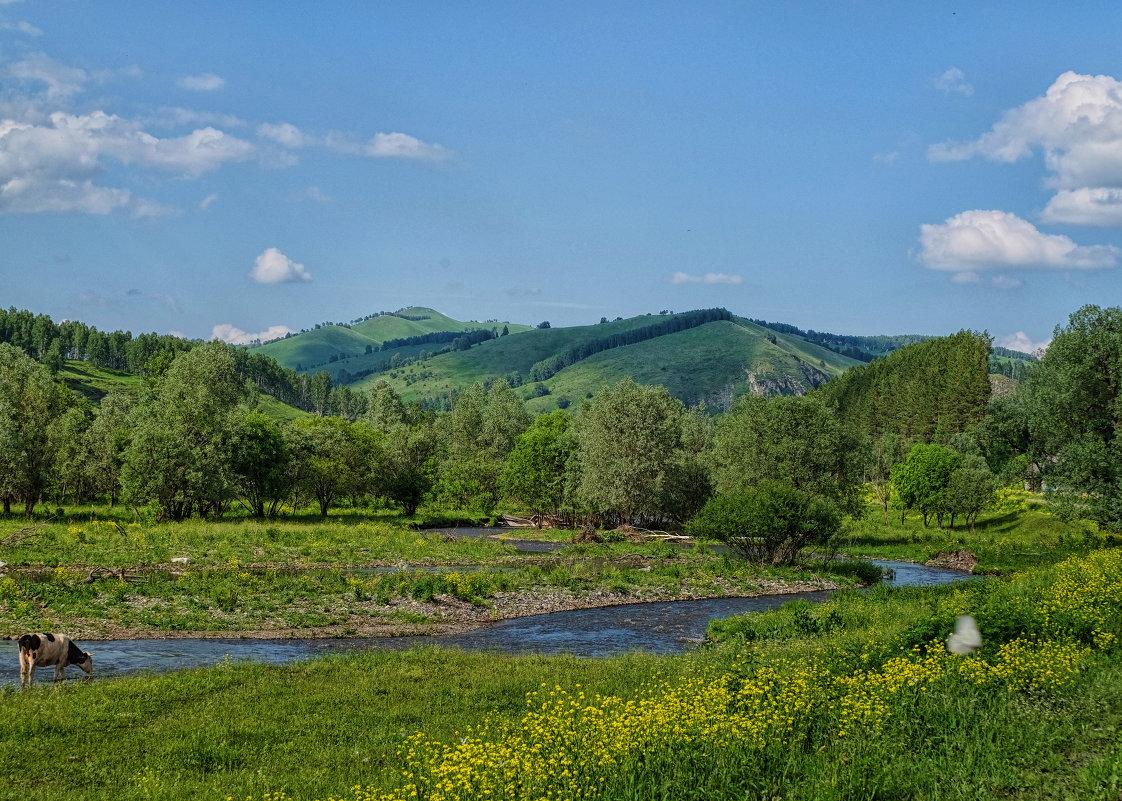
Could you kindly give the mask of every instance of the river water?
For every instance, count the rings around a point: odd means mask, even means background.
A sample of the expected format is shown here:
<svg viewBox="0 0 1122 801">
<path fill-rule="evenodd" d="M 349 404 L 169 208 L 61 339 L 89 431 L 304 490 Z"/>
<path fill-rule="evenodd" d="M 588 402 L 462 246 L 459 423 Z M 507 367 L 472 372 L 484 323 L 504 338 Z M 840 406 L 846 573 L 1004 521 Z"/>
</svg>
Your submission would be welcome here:
<svg viewBox="0 0 1122 801">
<path fill-rule="evenodd" d="M 94 654 L 95 673 L 100 677 L 211 666 L 229 659 L 281 664 L 322 655 L 372 649 L 404 649 L 415 646 L 439 645 L 511 653 L 567 653 L 584 656 L 604 656 L 638 650 L 664 654 L 683 652 L 702 640 L 710 620 L 746 612 L 771 610 L 798 598 L 819 603 L 830 596 L 828 591 L 795 594 L 646 603 L 550 613 L 502 621 L 463 634 L 382 638 L 257 640 L 253 639 L 151 639 L 92 641 L 82 644 Z M 886 583 L 899 586 L 929 586 L 968 579 L 967 573 L 901 562 L 875 561 L 880 566 L 896 572 Z M 18 685 L 18 662 L 15 641 L 0 641 L 0 687 Z M 38 682 L 53 680 L 53 667 L 37 669 Z M 84 675 L 73 666 L 66 671 L 72 678 Z"/>
</svg>

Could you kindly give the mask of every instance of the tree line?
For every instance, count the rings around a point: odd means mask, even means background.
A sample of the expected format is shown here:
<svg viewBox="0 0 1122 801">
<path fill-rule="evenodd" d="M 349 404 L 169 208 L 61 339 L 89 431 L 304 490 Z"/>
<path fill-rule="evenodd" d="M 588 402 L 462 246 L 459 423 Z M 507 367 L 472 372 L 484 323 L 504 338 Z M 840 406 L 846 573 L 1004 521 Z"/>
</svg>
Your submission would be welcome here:
<svg viewBox="0 0 1122 801">
<path fill-rule="evenodd" d="M 565 525 L 675 527 L 727 538 L 755 559 L 782 561 L 835 533 L 845 515 L 861 514 L 867 490 L 888 513 L 920 514 L 926 524 L 973 523 L 1002 483 L 1035 482 L 1060 514 L 1089 519 L 1112 531 L 1122 528 L 1122 447 L 1115 433 L 1122 415 L 1122 310 L 1089 306 L 1076 312 L 1013 395 L 991 398 L 988 392 L 988 337 L 968 331 L 910 346 L 802 397 L 742 396 L 727 413 L 712 417 L 703 406 L 687 408 L 660 386 L 640 386 L 629 380 L 602 389 L 573 413 L 563 409 L 531 419 L 518 395 L 503 379 L 473 386 L 457 395 L 446 414 L 405 403 L 385 380 L 375 383 L 352 418 L 318 416 L 281 424 L 259 410 L 257 388 L 239 373 L 239 352 L 214 341 L 176 354 L 161 372 L 147 375 L 138 397 L 111 392 L 97 408 L 56 382 L 49 369 L 12 345 L 0 343 L 0 496 L 6 512 L 18 503 L 29 516 L 39 502 L 123 501 L 148 518 L 174 520 L 222 515 L 238 504 L 255 516 L 277 515 L 314 503 L 323 515 L 339 504 L 392 503 L 412 515 L 422 503 L 487 514 L 507 508 L 556 518 Z"/>
</svg>

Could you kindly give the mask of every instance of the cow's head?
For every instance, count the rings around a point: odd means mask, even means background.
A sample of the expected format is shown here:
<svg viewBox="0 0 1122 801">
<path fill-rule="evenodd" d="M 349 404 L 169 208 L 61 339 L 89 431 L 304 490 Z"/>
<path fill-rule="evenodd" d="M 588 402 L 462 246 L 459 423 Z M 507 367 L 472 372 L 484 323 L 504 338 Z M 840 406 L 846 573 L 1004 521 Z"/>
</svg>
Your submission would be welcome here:
<svg viewBox="0 0 1122 801">
<path fill-rule="evenodd" d="M 89 652 L 85 652 L 82 654 L 83 660 L 75 663 L 74 663 L 89 676 L 92 677 L 93 673 L 93 666 L 92 659 L 93 653 Z"/>
</svg>

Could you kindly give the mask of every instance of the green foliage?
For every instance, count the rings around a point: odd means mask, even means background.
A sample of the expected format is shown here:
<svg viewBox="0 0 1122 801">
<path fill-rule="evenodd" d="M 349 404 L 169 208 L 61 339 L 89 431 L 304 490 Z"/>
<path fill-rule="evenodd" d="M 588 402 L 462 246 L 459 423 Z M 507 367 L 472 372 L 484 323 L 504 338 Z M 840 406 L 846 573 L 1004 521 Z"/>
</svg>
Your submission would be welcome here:
<svg viewBox="0 0 1122 801">
<path fill-rule="evenodd" d="M 501 477 L 501 485 L 505 493 L 534 510 L 539 516 L 546 512 L 557 514 L 574 489 L 569 485 L 567 467 L 576 447 L 575 439 L 570 435 L 571 417 L 563 411 L 557 411 L 537 418 L 527 431 L 520 435 L 506 460 Z"/>
<path fill-rule="evenodd" d="M 222 512 L 228 502 L 233 478 L 230 457 L 235 434 L 233 412 L 244 390 L 235 372 L 233 361 L 225 345 L 214 342 L 196 348 L 176 358 L 165 375 L 142 399 L 132 419 L 132 436 L 124 452 L 121 478 L 126 498 L 137 507 L 155 499 L 173 520 L 183 520 L 197 510 L 200 515 Z"/>
<path fill-rule="evenodd" d="M 613 514 L 618 523 L 633 523 L 639 518 L 657 517 L 660 486 L 673 464 L 681 441 L 683 406 L 660 387 L 642 387 L 626 378 L 613 388 L 604 388 L 581 409 L 576 428 L 579 445 L 581 470 L 580 496 L 594 511 Z"/>
<path fill-rule="evenodd" d="M 856 457 L 856 445 L 831 408 L 824 404 L 819 396 L 781 397 L 746 396 L 740 399 L 729 413 L 718 420 L 715 428 L 711 458 L 715 486 L 719 493 L 735 493 L 771 479 L 780 480 L 808 495 L 830 499 L 846 512 L 854 507 L 862 465 Z"/>
<path fill-rule="evenodd" d="M 272 418 L 256 410 L 242 412 L 235 423 L 235 431 L 231 460 L 235 490 L 241 503 L 256 517 L 273 516 L 290 489 L 290 454 L 280 427 Z"/>
<path fill-rule="evenodd" d="M 981 421 L 991 390 L 987 367 L 990 345 L 990 337 L 975 332 L 961 331 L 952 336 L 935 338 L 901 348 L 868 365 L 847 371 L 818 390 L 827 404 L 837 404 L 842 421 L 875 441 L 886 432 L 896 433 L 907 443 L 948 443 L 953 435 L 966 430 Z"/>
<path fill-rule="evenodd" d="M 892 468 L 892 484 L 902 509 L 902 514 L 908 510 L 919 510 L 926 526 L 931 515 L 935 515 L 941 525 L 944 514 L 950 511 L 950 488 L 952 476 L 961 463 L 961 456 L 949 447 L 936 444 L 927 445 L 919 444 L 913 447 L 904 462 Z"/>
<path fill-rule="evenodd" d="M 835 505 L 829 500 L 802 492 L 789 484 L 768 479 L 741 491 L 716 496 L 708 501 L 701 511 L 687 526 L 687 532 L 700 539 L 721 541 L 755 564 L 794 564 L 804 548 L 825 546 L 840 529 L 841 519 Z"/>
<path fill-rule="evenodd" d="M 12 501 L 23 501 L 25 515 L 30 515 L 49 484 L 58 448 L 58 438 L 52 435 L 68 402 L 67 398 L 46 367 L 38 364 L 18 348 L 0 341 L 0 496 L 6 513 Z"/>
<path fill-rule="evenodd" d="M 1118 428 L 1122 415 L 1122 309 L 1115 307 L 1103 309 L 1089 304 L 1071 315 L 1067 328 L 1057 327 L 1051 344 L 1036 369 L 1026 378 L 1025 389 L 1030 434 L 1042 457 L 1037 461 L 1059 511 L 1070 519 L 1085 517 L 1108 529 L 1122 532 L 1122 437 Z"/>
</svg>

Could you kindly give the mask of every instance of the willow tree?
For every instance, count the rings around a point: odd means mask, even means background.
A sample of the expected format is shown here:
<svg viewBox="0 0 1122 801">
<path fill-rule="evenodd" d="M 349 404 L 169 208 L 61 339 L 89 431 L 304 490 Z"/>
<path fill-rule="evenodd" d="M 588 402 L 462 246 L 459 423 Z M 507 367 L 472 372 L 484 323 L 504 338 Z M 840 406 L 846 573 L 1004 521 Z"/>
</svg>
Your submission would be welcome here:
<svg viewBox="0 0 1122 801">
<path fill-rule="evenodd" d="M 641 386 L 626 377 L 613 388 L 604 388 L 581 407 L 576 427 L 581 467 L 580 494 L 587 505 L 596 512 L 613 514 L 620 524 L 661 517 L 660 496 L 663 483 L 676 461 L 681 441 L 684 406 L 662 386 Z"/>
<path fill-rule="evenodd" d="M 37 363 L 19 348 L 0 342 L 0 499 L 5 513 L 9 513 L 12 501 L 23 501 L 25 517 L 30 515 L 50 483 L 58 440 L 52 437 L 52 429 L 68 404 L 67 392 L 54 379 L 47 368 Z"/>
<path fill-rule="evenodd" d="M 233 490 L 232 445 L 236 435 L 234 411 L 245 390 L 235 371 L 233 361 L 224 343 L 212 342 L 176 356 L 165 374 L 147 390 L 134 417 L 132 437 L 124 453 L 122 483 L 126 499 L 135 506 L 154 503 L 157 516 L 178 520 L 187 519 L 196 508 L 201 516 L 222 511 L 231 499 Z"/>
</svg>

